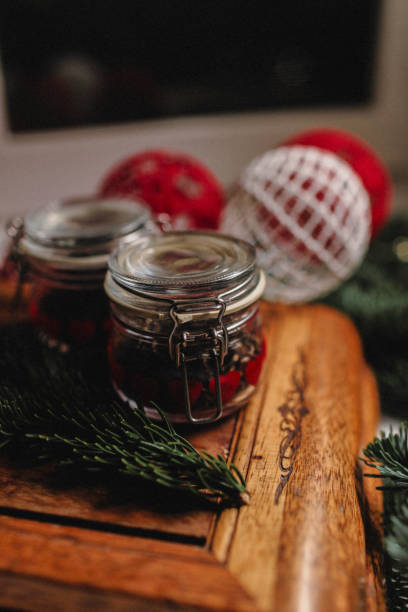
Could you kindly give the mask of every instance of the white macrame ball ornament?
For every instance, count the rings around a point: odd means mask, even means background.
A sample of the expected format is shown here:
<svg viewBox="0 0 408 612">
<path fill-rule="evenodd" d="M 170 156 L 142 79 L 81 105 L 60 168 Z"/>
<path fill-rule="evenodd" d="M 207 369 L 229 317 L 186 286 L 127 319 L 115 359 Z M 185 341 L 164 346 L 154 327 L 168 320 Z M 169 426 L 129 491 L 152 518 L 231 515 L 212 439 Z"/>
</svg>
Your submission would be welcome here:
<svg viewBox="0 0 408 612">
<path fill-rule="evenodd" d="M 256 246 L 258 261 L 268 277 L 264 297 L 269 300 L 291 303 L 312 300 L 327 293 L 347 278 L 360 263 L 366 251 L 370 237 L 371 215 L 368 195 L 359 177 L 348 164 L 332 153 L 310 146 L 287 146 L 269 151 L 253 161 L 241 175 L 238 186 L 226 206 L 221 225 L 221 231 L 244 239 Z"/>
</svg>

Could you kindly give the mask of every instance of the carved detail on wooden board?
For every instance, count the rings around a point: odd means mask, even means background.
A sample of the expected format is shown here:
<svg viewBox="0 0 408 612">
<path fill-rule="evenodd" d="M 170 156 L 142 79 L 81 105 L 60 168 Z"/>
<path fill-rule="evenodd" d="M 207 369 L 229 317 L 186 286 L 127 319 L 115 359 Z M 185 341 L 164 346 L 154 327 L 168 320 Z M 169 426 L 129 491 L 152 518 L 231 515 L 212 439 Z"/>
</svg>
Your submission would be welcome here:
<svg viewBox="0 0 408 612">
<path fill-rule="evenodd" d="M 129 601 L 135 601 L 133 609 L 144 610 L 190 609 L 298 612 L 351 612 L 363 609 L 382 610 L 381 580 L 373 573 L 370 555 L 366 556 L 364 527 L 356 488 L 355 469 L 361 441 L 373 437 L 379 412 L 375 384 L 363 361 L 359 339 L 349 320 L 324 306 L 287 307 L 263 305 L 268 352 L 260 386 L 249 408 L 217 429 L 199 432 L 194 443 L 215 451 L 230 447 L 230 456 L 246 476 L 251 495 L 250 506 L 224 511 L 220 516 L 193 518 L 191 513 L 180 513 L 178 517 L 134 508 L 123 521 L 118 508 L 95 509 L 83 491 L 71 500 L 69 490 L 59 499 L 66 505 L 56 510 L 52 492 L 38 481 L 30 499 L 29 477 L 24 487 L 24 474 L 16 475 L 16 487 L 8 486 L 0 494 L 0 541 L 2 545 L 0 564 L 0 605 L 23 606 L 24 588 L 33 594 L 29 609 L 44 611 L 41 598 L 49 596 L 52 610 L 86 610 L 103 590 L 108 609 L 124 609 Z M 131 531 L 110 531 L 105 527 L 108 521 Z M 22 584 L 21 598 L 17 587 L 19 576 Z M 88 519 L 86 524 L 75 523 L 74 519 Z M 65 584 L 66 602 L 60 599 Z M 188 543 L 177 541 L 184 534 Z M 11 472 L 3 471 L 3 482 Z M 379 507 L 375 491 L 372 498 Z"/>
<path fill-rule="evenodd" d="M 278 409 L 282 416 L 280 424 L 280 429 L 283 433 L 283 437 L 280 444 L 279 451 L 279 465 L 281 473 L 280 481 L 275 493 L 275 505 L 279 502 L 280 495 L 288 482 L 293 471 L 296 457 L 297 451 L 301 444 L 302 434 L 302 420 L 309 412 L 305 402 L 305 395 L 307 383 L 306 372 L 306 359 L 303 350 L 299 350 L 299 360 L 294 364 L 292 375 L 291 386 L 287 394 L 285 401 Z"/>
</svg>

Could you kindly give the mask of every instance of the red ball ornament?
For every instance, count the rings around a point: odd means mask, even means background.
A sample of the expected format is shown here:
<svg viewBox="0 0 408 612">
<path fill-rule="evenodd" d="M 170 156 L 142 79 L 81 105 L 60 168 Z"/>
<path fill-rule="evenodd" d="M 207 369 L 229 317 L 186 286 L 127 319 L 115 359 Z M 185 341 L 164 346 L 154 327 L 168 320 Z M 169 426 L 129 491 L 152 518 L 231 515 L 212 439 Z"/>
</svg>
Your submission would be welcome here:
<svg viewBox="0 0 408 612">
<path fill-rule="evenodd" d="M 390 176 L 384 164 L 374 150 L 365 142 L 353 134 L 338 129 L 326 128 L 319 128 L 295 134 L 281 144 L 285 146 L 298 145 L 313 146 L 334 153 L 348 163 L 358 175 L 369 195 L 371 207 L 371 236 L 374 237 L 384 225 L 390 215 L 392 202 L 392 185 Z"/>
<path fill-rule="evenodd" d="M 217 229 L 224 202 L 224 195 L 222 187 L 210 171 L 195 159 L 180 153 L 157 150 L 151 150 L 134 155 L 125 159 L 108 172 L 103 180 L 98 194 L 103 197 L 123 197 L 145 201 L 156 215 L 163 214 L 168 215 L 176 228 L 202 228 Z"/>
</svg>

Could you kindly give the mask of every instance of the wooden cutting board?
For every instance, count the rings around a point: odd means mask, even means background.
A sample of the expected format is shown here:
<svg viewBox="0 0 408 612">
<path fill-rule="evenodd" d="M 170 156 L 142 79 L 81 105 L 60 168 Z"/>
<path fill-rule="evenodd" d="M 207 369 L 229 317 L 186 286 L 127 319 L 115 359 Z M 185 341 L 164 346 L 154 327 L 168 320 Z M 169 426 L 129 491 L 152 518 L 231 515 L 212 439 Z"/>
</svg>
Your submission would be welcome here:
<svg viewBox="0 0 408 612">
<path fill-rule="evenodd" d="M 197 447 L 227 454 L 245 474 L 251 495 L 251 505 L 218 513 L 168 505 L 165 499 L 146 491 L 129 492 L 119 501 L 111 495 L 112 484 L 50 483 L 48 471 L 24 469 L 0 464 L 0 605 L 41 612 L 73 610 L 177 610 L 313 612 L 344 612 L 385 610 L 382 590 L 381 553 L 378 547 L 378 523 L 382 504 L 372 483 L 363 483 L 358 458 L 361 447 L 375 435 L 379 415 L 377 391 L 373 376 L 363 360 L 359 338 L 352 324 L 342 314 L 323 306 L 283 307 L 264 303 L 262 310 L 269 349 L 259 389 L 246 410 L 216 426 L 204 428 L 188 436 Z"/>
</svg>

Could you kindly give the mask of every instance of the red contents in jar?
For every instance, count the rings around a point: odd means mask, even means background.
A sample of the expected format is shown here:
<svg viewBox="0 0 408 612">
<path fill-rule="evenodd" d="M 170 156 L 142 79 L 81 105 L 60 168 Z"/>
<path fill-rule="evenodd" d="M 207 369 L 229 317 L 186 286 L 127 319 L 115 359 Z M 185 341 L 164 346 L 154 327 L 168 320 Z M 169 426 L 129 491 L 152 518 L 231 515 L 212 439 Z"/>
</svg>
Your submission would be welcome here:
<svg viewBox="0 0 408 612">
<path fill-rule="evenodd" d="M 60 326 L 59 321 L 55 318 L 47 315 L 46 313 L 41 311 L 38 302 L 30 302 L 28 308 L 28 312 L 31 319 L 35 326 L 36 326 L 43 331 L 48 335 L 53 338 L 59 336 Z"/>
<path fill-rule="evenodd" d="M 159 386 L 157 380 L 150 377 L 144 376 L 136 372 L 130 374 L 129 379 L 130 388 L 141 398 L 144 403 L 151 401 L 155 401 L 157 399 L 159 392 Z"/>
<path fill-rule="evenodd" d="M 172 400 L 175 404 L 175 406 L 179 411 L 183 411 L 185 406 L 184 391 L 184 383 L 180 380 L 177 379 L 169 381 L 168 386 L 169 395 Z M 193 408 L 200 396 L 203 388 L 202 382 L 195 380 L 189 381 L 189 392 L 190 404 Z"/>
<path fill-rule="evenodd" d="M 29 302 L 28 311 L 33 324 L 43 335 L 47 341 L 59 344 L 83 344 L 103 340 L 106 336 L 106 330 L 109 313 L 107 300 L 102 288 L 91 289 L 85 288 L 63 288 L 51 286 L 40 282 L 33 285 L 33 293 Z"/>
<path fill-rule="evenodd" d="M 174 420 L 186 421 L 183 374 L 181 370 L 169 356 L 168 341 L 159 341 L 149 337 L 147 331 L 143 334 L 133 333 L 129 336 L 125 327 L 114 318 L 108 352 L 112 378 L 122 397 L 132 400 L 141 401 L 146 408 L 153 401 Z M 229 337 L 229 349 L 220 370 L 220 383 L 224 414 L 228 414 L 247 403 L 260 374 L 265 355 L 265 344 L 262 339 L 259 314 L 255 310 L 253 315 Z M 197 357 L 187 361 L 190 402 L 194 418 L 214 413 L 216 390 L 214 357 L 204 349 L 197 351 Z"/>
<path fill-rule="evenodd" d="M 116 384 L 121 387 L 125 380 L 125 368 L 118 364 L 114 357 L 113 348 L 112 343 L 108 343 L 107 352 L 108 361 L 110 366 L 112 377 Z"/>
<path fill-rule="evenodd" d="M 241 380 L 241 375 L 237 370 L 233 370 L 226 375 L 220 375 L 220 379 L 221 395 L 223 404 L 228 403 L 234 396 L 237 390 Z M 216 387 L 215 380 L 216 379 L 212 378 L 209 383 L 209 389 L 212 394 L 216 396 Z"/>
<path fill-rule="evenodd" d="M 262 369 L 262 367 L 266 354 L 266 344 L 263 338 L 261 352 L 254 360 L 250 361 L 246 367 L 245 371 L 245 375 L 247 380 L 251 385 L 255 386 L 258 382 Z"/>
<path fill-rule="evenodd" d="M 68 329 L 70 334 L 72 338 L 79 342 L 89 342 L 96 334 L 96 326 L 94 322 L 90 320 L 81 321 L 73 320 L 68 323 Z"/>
</svg>

